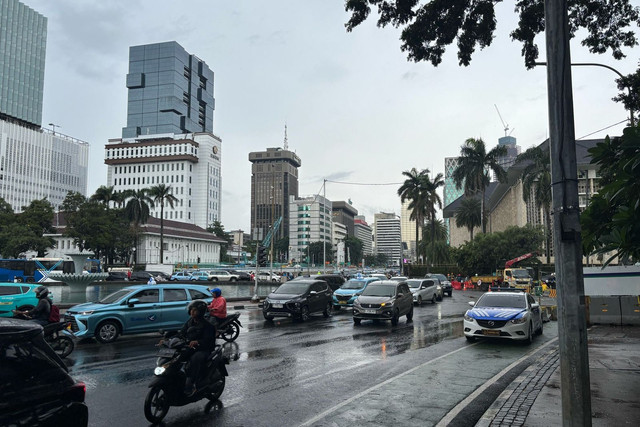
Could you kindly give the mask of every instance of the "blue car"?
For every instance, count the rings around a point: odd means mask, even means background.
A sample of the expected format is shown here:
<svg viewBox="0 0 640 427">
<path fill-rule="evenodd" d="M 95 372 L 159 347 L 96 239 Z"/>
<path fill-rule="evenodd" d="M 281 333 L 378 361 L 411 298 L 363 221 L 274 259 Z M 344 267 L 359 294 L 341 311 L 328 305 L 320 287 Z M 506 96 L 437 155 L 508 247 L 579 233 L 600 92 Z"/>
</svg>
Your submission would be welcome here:
<svg viewBox="0 0 640 427">
<path fill-rule="evenodd" d="M 12 317 L 13 315 L 12 310 L 16 309 L 23 310 L 31 309 L 38 304 L 38 300 L 35 294 L 34 290 L 41 285 L 38 284 L 32 285 L 21 283 L 6 282 L 8 283 L 0 283 L 0 317 Z"/>
<path fill-rule="evenodd" d="M 71 321 L 73 331 L 78 338 L 86 338 L 93 337 L 101 343 L 109 343 L 115 341 L 119 335 L 124 334 L 146 333 L 161 330 L 179 330 L 189 318 L 187 310 L 189 303 L 194 300 L 204 300 L 207 304 L 211 302 L 212 295 L 206 286 L 194 284 L 167 284 L 163 285 L 144 285 L 130 286 L 115 292 L 97 302 L 87 303 L 74 306 L 67 310 L 64 321 Z"/>
<path fill-rule="evenodd" d="M 376 277 L 363 277 L 361 278 L 357 278 L 351 279 L 346 282 L 338 289 L 334 292 L 332 298 L 334 309 L 338 310 L 342 307 L 352 307 L 355 300 L 370 283 L 381 280 Z"/>
</svg>

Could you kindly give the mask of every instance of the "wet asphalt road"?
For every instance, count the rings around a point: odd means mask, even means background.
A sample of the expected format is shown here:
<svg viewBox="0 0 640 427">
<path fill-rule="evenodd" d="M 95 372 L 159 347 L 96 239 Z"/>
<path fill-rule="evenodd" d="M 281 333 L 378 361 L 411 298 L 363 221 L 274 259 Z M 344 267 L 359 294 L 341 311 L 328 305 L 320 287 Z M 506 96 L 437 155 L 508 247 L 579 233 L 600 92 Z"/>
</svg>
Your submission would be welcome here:
<svg viewBox="0 0 640 427">
<path fill-rule="evenodd" d="M 477 298 L 481 292 L 454 292 L 453 298 L 445 297 L 444 301 L 433 305 L 427 303 L 414 309 L 414 321 L 408 323 L 404 317 L 395 328 L 388 322 L 364 322 L 359 326 L 354 326 L 349 312 L 342 309 L 327 319 L 315 314 L 308 322 L 302 323 L 286 319 L 266 322 L 258 308 L 241 309 L 243 326 L 237 342 L 225 344 L 225 352 L 232 357 L 226 387 L 218 405 L 208 414 L 203 413 L 207 400 L 170 409 L 164 424 L 169 426 L 190 425 L 262 426 L 311 424 L 316 425 L 342 425 L 350 421 L 348 411 L 366 410 L 366 392 L 382 382 L 392 381 L 405 372 L 432 359 L 437 360 L 443 372 L 432 385 L 422 382 L 415 392 L 420 394 L 423 386 L 432 391 L 442 387 L 442 398 L 436 404 L 440 412 L 434 413 L 434 424 L 448 413 L 451 425 L 473 425 L 498 395 L 531 361 L 526 361 L 511 369 L 484 393 L 453 414 L 449 411 L 477 388 L 467 386 L 456 367 L 475 367 L 489 377 L 500 370 L 558 334 L 554 322 L 546 324 L 544 336 L 536 338 L 532 347 L 502 341 L 470 346 L 462 335 L 462 316 L 468 307 L 467 302 Z M 155 363 L 155 344 L 160 336 L 156 334 L 120 337 L 115 343 L 104 345 L 93 342 L 79 342 L 67 362 L 74 378 L 87 384 L 87 401 L 91 426 L 149 426 L 143 414 L 143 404 Z M 364 396 L 364 404 L 355 400 L 349 406 L 342 403 L 360 395 Z M 458 391 L 452 392 L 451 384 L 459 384 Z"/>
</svg>

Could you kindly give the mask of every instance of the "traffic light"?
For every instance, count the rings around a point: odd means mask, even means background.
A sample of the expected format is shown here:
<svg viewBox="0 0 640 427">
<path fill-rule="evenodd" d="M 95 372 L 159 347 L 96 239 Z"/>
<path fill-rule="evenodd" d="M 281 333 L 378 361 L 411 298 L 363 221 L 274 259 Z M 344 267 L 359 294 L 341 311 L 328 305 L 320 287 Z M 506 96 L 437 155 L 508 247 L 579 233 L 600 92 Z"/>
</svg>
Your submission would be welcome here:
<svg viewBox="0 0 640 427">
<path fill-rule="evenodd" d="M 258 256 L 257 258 L 258 266 L 263 267 L 267 266 L 267 248 L 263 246 L 259 246 L 258 249 Z"/>
</svg>

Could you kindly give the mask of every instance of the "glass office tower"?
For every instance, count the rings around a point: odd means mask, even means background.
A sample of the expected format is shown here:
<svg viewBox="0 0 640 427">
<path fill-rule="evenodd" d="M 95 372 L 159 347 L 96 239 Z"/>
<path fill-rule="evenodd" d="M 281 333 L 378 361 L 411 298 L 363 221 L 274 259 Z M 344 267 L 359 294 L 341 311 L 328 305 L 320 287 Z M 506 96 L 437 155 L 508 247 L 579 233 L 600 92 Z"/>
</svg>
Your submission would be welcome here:
<svg viewBox="0 0 640 427">
<path fill-rule="evenodd" d="M 173 134 L 183 134 L 197 132 L 213 132 L 213 121 L 214 101 L 213 94 L 214 74 L 204 61 L 188 53 L 176 42 L 169 42 L 129 47 L 129 70 L 126 80 L 128 91 L 128 105 L 127 124 L 122 133 L 122 138 L 134 138 L 144 135 Z"/>
<path fill-rule="evenodd" d="M 40 128 L 42 121 L 42 112 L 46 43 L 47 33 L 47 18 L 17 0 L 0 0 L 0 118 L 8 120 L 16 119 L 26 125 Z"/>
</svg>

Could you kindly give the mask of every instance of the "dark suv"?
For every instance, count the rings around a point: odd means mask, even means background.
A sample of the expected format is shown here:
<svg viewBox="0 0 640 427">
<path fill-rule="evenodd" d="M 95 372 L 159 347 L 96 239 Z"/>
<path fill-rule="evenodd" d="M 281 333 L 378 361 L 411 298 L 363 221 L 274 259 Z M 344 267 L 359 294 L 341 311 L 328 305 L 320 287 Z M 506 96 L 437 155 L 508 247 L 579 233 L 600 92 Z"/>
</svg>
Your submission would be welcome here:
<svg viewBox="0 0 640 427">
<path fill-rule="evenodd" d="M 354 301 L 353 308 L 353 320 L 355 325 L 359 325 L 363 319 L 382 320 L 390 320 L 393 326 L 397 325 L 400 317 L 406 315 L 408 323 L 413 319 L 413 295 L 408 286 L 407 282 L 400 282 L 388 280 L 372 282 L 367 286 L 359 297 Z"/>
<path fill-rule="evenodd" d="M 332 292 L 338 290 L 345 282 L 345 278 L 338 274 L 319 274 L 321 275 L 305 276 L 299 276 L 292 280 L 307 280 L 311 279 L 316 280 L 321 280 L 325 281 L 328 285 Z"/>
<path fill-rule="evenodd" d="M 69 376 L 67 367 L 44 340 L 41 326 L 33 322 L 11 319 L 0 319 L 0 396 L 0 425 L 23 426 L 61 426 L 84 427 L 88 425 L 88 409 L 84 402 L 86 388 L 84 383 L 75 381 Z"/>
<path fill-rule="evenodd" d="M 448 278 L 443 274 L 440 274 L 428 273 L 424 276 L 427 278 L 437 278 L 440 282 L 440 283 L 442 290 L 442 295 L 447 294 L 450 298 L 452 295 L 452 285 Z"/>
<path fill-rule="evenodd" d="M 304 321 L 308 320 L 310 314 L 322 312 L 325 318 L 332 315 L 332 292 L 325 281 L 312 279 L 297 279 L 295 280 L 286 282 L 281 285 L 264 300 L 263 307 L 263 314 L 265 319 L 271 320 L 275 317 L 291 317 Z"/>
</svg>

